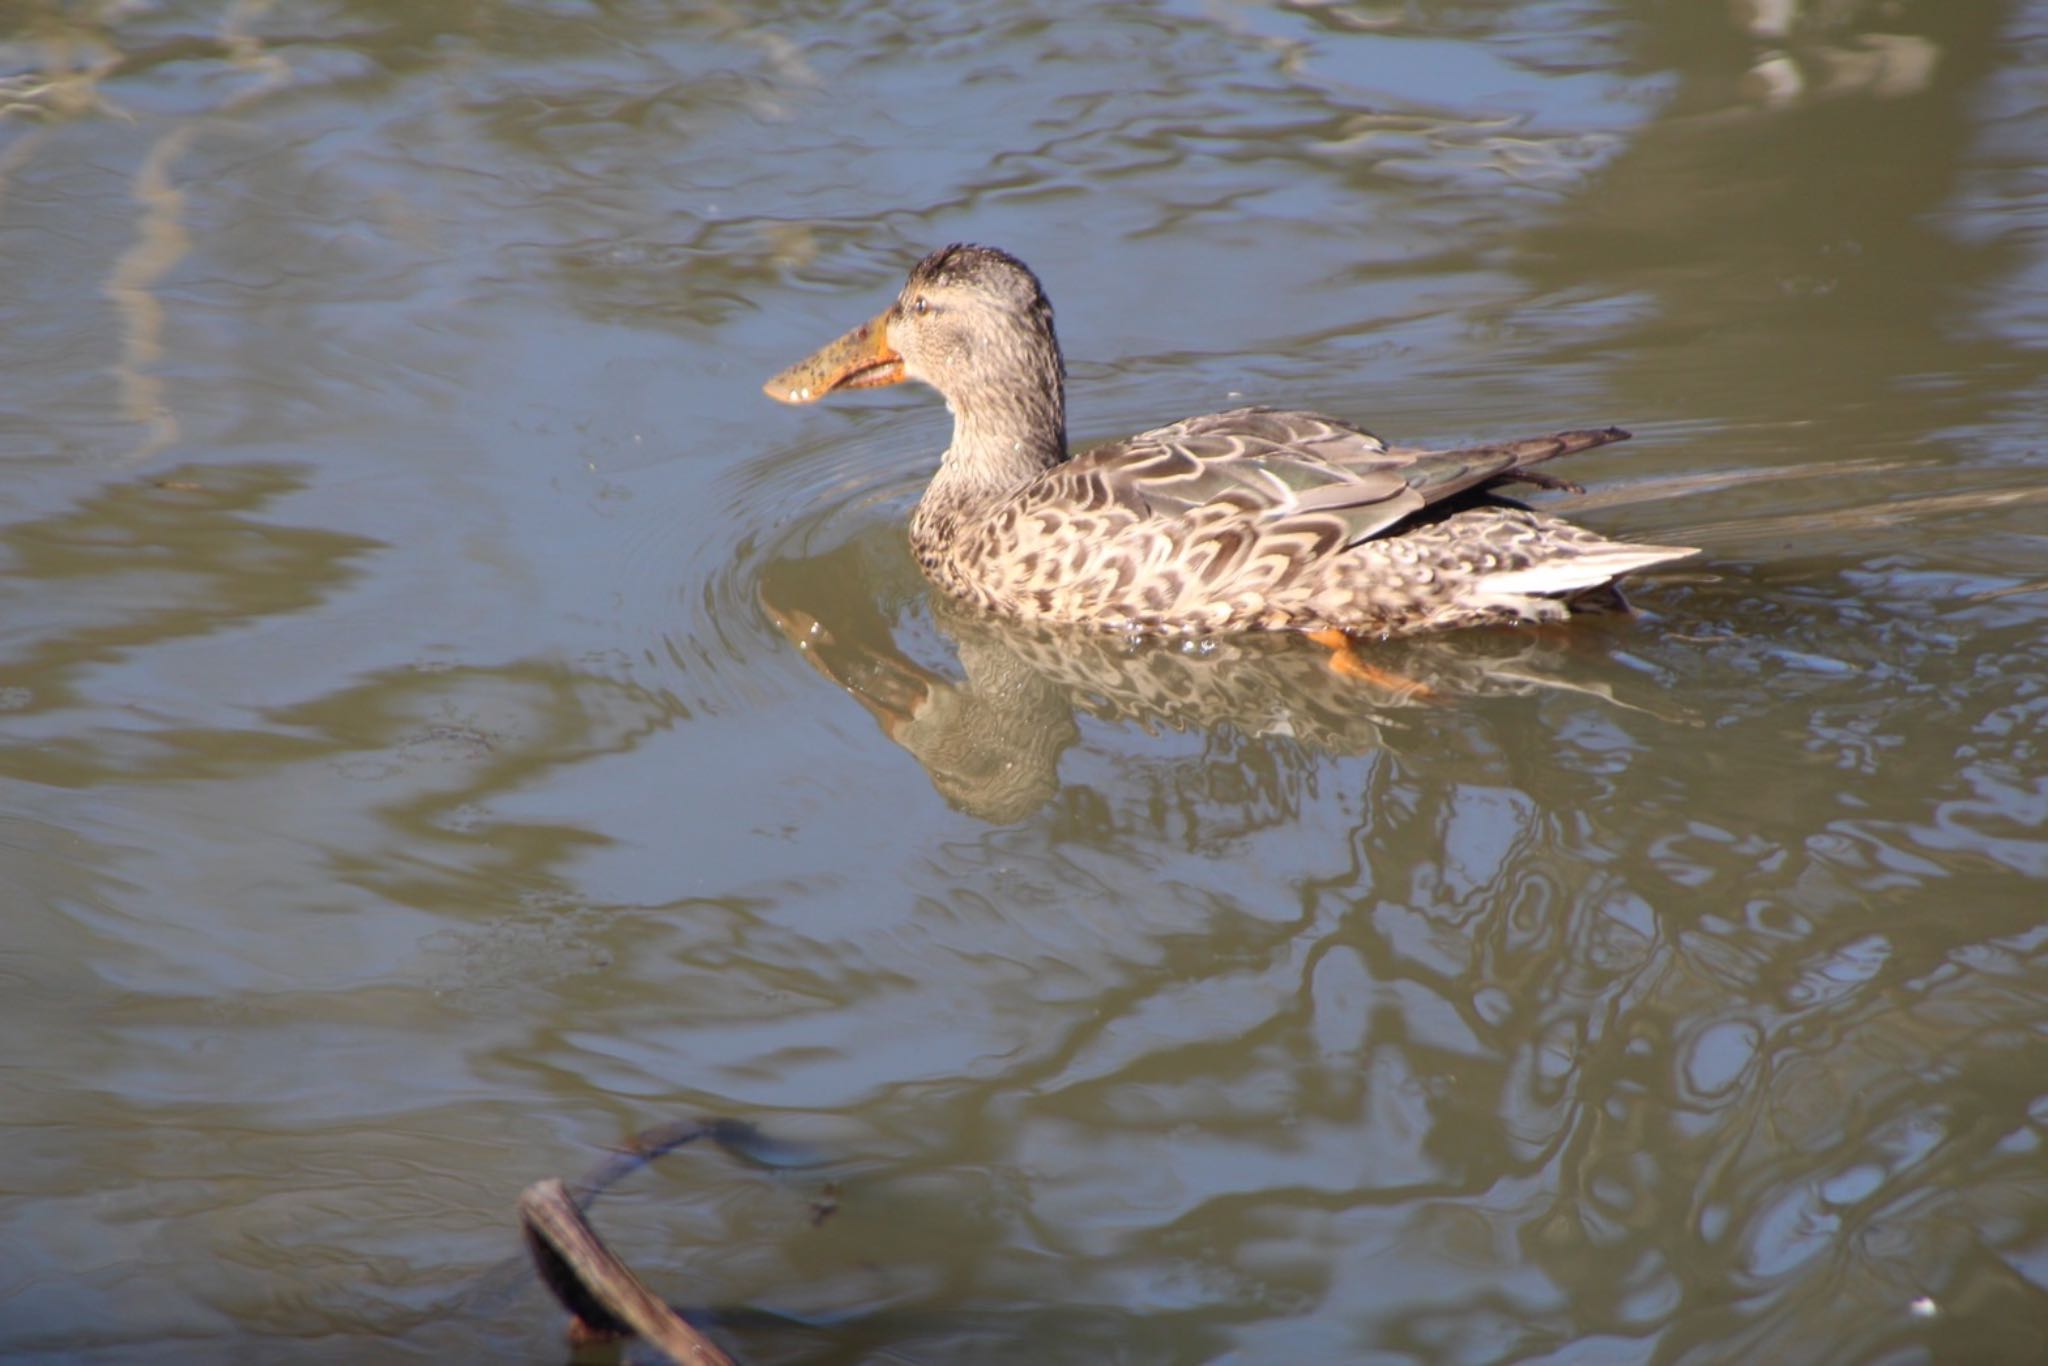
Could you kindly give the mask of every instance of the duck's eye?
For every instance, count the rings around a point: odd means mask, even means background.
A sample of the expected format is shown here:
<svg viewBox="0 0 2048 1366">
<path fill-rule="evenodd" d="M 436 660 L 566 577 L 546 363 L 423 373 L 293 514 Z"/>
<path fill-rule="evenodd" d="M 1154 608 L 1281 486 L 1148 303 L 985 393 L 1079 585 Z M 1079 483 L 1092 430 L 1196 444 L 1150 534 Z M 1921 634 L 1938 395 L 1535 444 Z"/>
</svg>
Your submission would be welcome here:
<svg viewBox="0 0 2048 1366">
<path fill-rule="evenodd" d="M 913 300 L 913 312 L 919 315 L 923 315 L 927 313 L 930 307 L 926 298 L 922 296 L 920 296 Z"/>
</svg>

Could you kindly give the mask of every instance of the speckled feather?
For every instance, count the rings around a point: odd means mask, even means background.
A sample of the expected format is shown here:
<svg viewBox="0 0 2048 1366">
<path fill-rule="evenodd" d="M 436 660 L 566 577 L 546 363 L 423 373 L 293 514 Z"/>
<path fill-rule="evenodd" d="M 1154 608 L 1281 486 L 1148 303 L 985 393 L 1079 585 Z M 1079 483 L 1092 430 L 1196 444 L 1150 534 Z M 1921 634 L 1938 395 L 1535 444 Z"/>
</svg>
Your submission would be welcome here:
<svg viewBox="0 0 2048 1366">
<path fill-rule="evenodd" d="M 923 379 L 944 393 L 955 417 L 955 437 L 911 523 L 912 546 L 927 574 L 945 591 L 996 613 L 1131 632 L 1175 634 L 1250 629 L 1323 630 L 1376 635 L 1564 615 L 1571 600 L 1633 569 L 1694 553 L 1686 548 L 1626 544 L 1486 495 L 1506 483 L 1558 484 L 1530 466 L 1629 436 L 1614 427 L 1445 451 L 1391 448 L 1359 427 L 1318 413 L 1247 408 L 1192 418 L 1066 458 L 1061 360 L 1049 305 L 1029 269 L 994 249 L 955 246 L 921 261 L 894 307 L 876 321 L 902 356 L 903 377 Z"/>
</svg>

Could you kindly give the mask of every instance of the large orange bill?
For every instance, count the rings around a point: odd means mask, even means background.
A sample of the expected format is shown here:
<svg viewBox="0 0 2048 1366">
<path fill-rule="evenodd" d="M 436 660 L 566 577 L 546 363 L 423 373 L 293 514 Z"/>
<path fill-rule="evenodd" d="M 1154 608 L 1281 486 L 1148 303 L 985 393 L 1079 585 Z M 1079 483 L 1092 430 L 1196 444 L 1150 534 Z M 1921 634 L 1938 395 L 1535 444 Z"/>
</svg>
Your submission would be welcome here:
<svg viewBox="0 0 2048 1366">
<path fill-rule="evenodd" d="M 763 387 L 769 397 L 792 405 L 813 402 L 836 390 L 880 387 L 903 382 L 906 378 L 901 357 L 888 343 L 885 312 L 769 379 Z"/>
</svg>

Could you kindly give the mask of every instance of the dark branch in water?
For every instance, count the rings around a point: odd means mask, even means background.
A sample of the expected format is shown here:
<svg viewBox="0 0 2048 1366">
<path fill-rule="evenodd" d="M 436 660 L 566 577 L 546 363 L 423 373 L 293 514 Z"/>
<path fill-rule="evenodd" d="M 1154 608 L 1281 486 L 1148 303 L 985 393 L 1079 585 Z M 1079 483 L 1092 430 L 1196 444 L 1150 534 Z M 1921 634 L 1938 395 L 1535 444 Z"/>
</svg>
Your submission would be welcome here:
<svg viewBox="0 0 2048 1366">
<path fill-rule="evenodd" d="M 555 1177 L 535 1183 L 522 1194 L 519 1204 L 523 1236 L 539 1278 L 572 1317 L 571 1338 L 616 1338 L 637 1335 L 685 1366 L 731 1366 L 731 1360 L 680 1313 L 662 1301 L 602 1242 L 583 1214 L 601 1193 L 641 1167 L 700 1138 L 708 1138 L 730 1156 L 754 1166 L 786 1170 L 821 1165 L 825 1159 L 805 1147 L 768 1138 L 752 1125 L 726 1117 L 676 1122 L 644 1130 L 591 1169 L 572 1187 Z M 812 1224 L 820 1223 L 836 1206 L 828 1200 L 812 1207 Z"/>
<path fill-rule="evenodd" d="M 652 1292 L 597 1236 L 559 1178 L 548 1178 L 529 1187 L 520 1198 L 521 1227 L 542 1279 L 583 1329 L 604 1336 L 637 1334 L 681 1366 L 733 1366 L 732 1360 Z"/>
</svg>

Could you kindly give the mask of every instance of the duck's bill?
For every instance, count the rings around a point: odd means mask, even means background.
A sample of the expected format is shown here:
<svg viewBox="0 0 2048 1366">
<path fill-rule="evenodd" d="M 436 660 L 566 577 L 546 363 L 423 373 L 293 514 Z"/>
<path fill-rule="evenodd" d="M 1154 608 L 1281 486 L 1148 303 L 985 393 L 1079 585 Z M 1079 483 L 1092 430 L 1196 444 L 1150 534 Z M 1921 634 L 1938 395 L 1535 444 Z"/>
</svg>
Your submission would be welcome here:
<svg viewBox="0 0 2048 1366">
<path fill-rule="evenodd" d="M 768 396 L 784 403 L 799 404 L 816 401 L 832 391 L 881 387 L 903 382 L 906 378 L 901 357 L 888 343 L 885 313 L 860 326 L 768 380 L 763 387 Z"/>
</svg>

